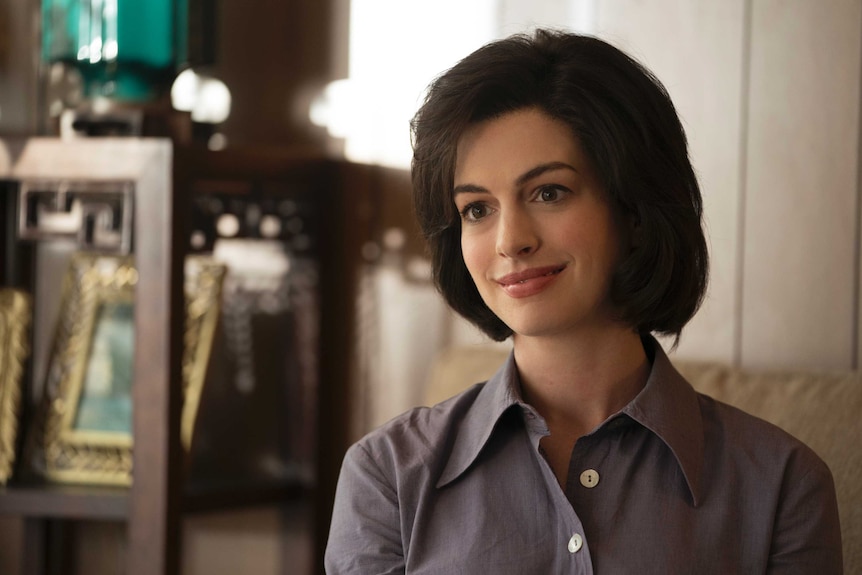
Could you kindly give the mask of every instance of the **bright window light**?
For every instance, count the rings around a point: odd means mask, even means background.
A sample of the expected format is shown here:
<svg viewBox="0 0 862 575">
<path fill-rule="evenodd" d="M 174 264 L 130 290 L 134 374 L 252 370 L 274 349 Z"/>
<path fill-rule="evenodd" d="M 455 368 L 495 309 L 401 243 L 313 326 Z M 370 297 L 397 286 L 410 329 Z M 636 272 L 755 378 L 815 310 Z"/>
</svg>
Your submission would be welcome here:
<svg viewBox="0 0 862 575">
<path fill-rule="evenodd" d="M 434 77 L 455 64 L 459 59 L 493 38 L 495 33 L 496 0 L 436 0 L 432 2 L 410 2 L 403 0 L 352 0 L 350 9 L 349 78 L 330 84 L 311 107 L 310 116 L 314 123 L 327 127 L 331 136 L 345 139 L 345 156 L 352 161 L 404 168 L 409 166 L 411 156 L 409 122 L 421 102 L 425 89 Z"/>
<path fill-rule="evenodd" d="M 595 0 L 436 0 L 430 3 L 402 0 L 350 0 L 349 78 L 330 83 L 312 104 L 309 113 L 312 123 L 326 128 L 332 137 L 344 139 L 345 155 L 351 161 L 408 169 L 411 157 L 409 122 L 421 103 L 428 84 L 437 76 L 475 49 L 496 38 L 542 26 L 573 29 L 589 33 L 595 22 Z"/>
</svg>

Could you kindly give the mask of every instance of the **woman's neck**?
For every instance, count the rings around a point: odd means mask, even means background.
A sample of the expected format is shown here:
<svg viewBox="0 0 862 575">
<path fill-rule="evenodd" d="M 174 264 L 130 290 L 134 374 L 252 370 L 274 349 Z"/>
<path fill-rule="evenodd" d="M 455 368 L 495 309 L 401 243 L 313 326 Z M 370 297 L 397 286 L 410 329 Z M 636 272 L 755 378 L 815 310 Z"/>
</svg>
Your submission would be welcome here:
<svg viewBox="0 0 862 575">
<path fill-rule="evenodd" d="M 538 338 L 515 336 L 514 341 L 515 360 L 519 371 L 524 399 L 544 417 L 552 433 L 575 440 L 593 429 L 630 402 L 642 390 L 650 371 L 650 364 L 638 334 L 625 326 L 611 326 L 603 329 L 562 337 Z"/>
</svg>

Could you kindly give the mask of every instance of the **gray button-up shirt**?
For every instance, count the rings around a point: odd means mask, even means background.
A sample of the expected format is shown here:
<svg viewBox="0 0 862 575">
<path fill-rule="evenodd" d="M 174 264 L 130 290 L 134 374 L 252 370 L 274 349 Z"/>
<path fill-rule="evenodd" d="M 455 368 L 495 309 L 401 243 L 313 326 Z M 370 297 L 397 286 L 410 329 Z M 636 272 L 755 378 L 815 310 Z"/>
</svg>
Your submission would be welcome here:
<svg viewBox="0 0 862 575">
<path fill-rule="evenodd" d="M 836 500 L 831 474 L 822 460 L 804 445 L 776 427 L 698 393 L 679 375 L 654 339 L 644 343 L 654 358 L 646 388 L 629 404 L 575 444 L 571 457 L 567 485 L 562 490 L 538 445 L 549 432 L 542 417 L 521 399 L 517 369 L 511 356 L 492 379 L 434 407 L 413 409 L 364 437 L 346 455 L 339 480 L 325 563 L 329 574 L 592 574 L 706 574 L 808 573 L 826 575 L 842 573 L 841 541 Z"/>
</svg>

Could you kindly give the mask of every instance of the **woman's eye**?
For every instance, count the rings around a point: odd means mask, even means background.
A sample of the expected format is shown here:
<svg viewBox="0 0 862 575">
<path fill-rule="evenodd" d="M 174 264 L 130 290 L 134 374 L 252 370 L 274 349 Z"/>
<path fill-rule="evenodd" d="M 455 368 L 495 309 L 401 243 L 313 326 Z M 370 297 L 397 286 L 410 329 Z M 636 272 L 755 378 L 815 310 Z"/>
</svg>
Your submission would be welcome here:
<svg viewBox="0 0 862 575">
<path fill-rule="evenodd" d="M 469 221 L 478 221 L 488 214 L 488 207 L 481 203 L 473 203 L 466 206 L 461 212 L 462 219 Z"/>
<path fill-rule="evenodd" d="M 553 202 L 559 199 L 562 193 L 562 191 L 557 187 L 548 186 L 540 189 L 537 195 L 537 199 L 542 202 Z"/>
</svg>

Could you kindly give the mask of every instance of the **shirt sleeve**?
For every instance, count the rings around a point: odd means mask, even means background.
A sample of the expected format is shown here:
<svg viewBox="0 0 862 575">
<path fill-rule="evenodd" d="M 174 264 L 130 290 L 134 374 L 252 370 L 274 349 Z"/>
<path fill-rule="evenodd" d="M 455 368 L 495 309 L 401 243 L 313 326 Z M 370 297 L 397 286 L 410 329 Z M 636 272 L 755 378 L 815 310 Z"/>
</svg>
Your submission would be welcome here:
<svg viewBox="0 0 862 575">
<path fill-rule="evenodd" d="M 837 499 L 832 475 L 826 464 L 810 451 L 794 459 L 785 476 L 782 496 L 773 534 L 768 573 L 772 575 L 839 575 L 843 573 L 842 546 Z"/>
<path fill-rule="evenodd" d="M 325 554 L 325 566 L 327 575 L 357 574 L 368 575 L 404 574 L 405 566 L 400 525 L 400 516 L 397 492 L 392 481 L 386 475 L 370 453 L 359 443 L 349 449 L 344 459 L 338 481 L 328 542 Z"/>
</svg>

